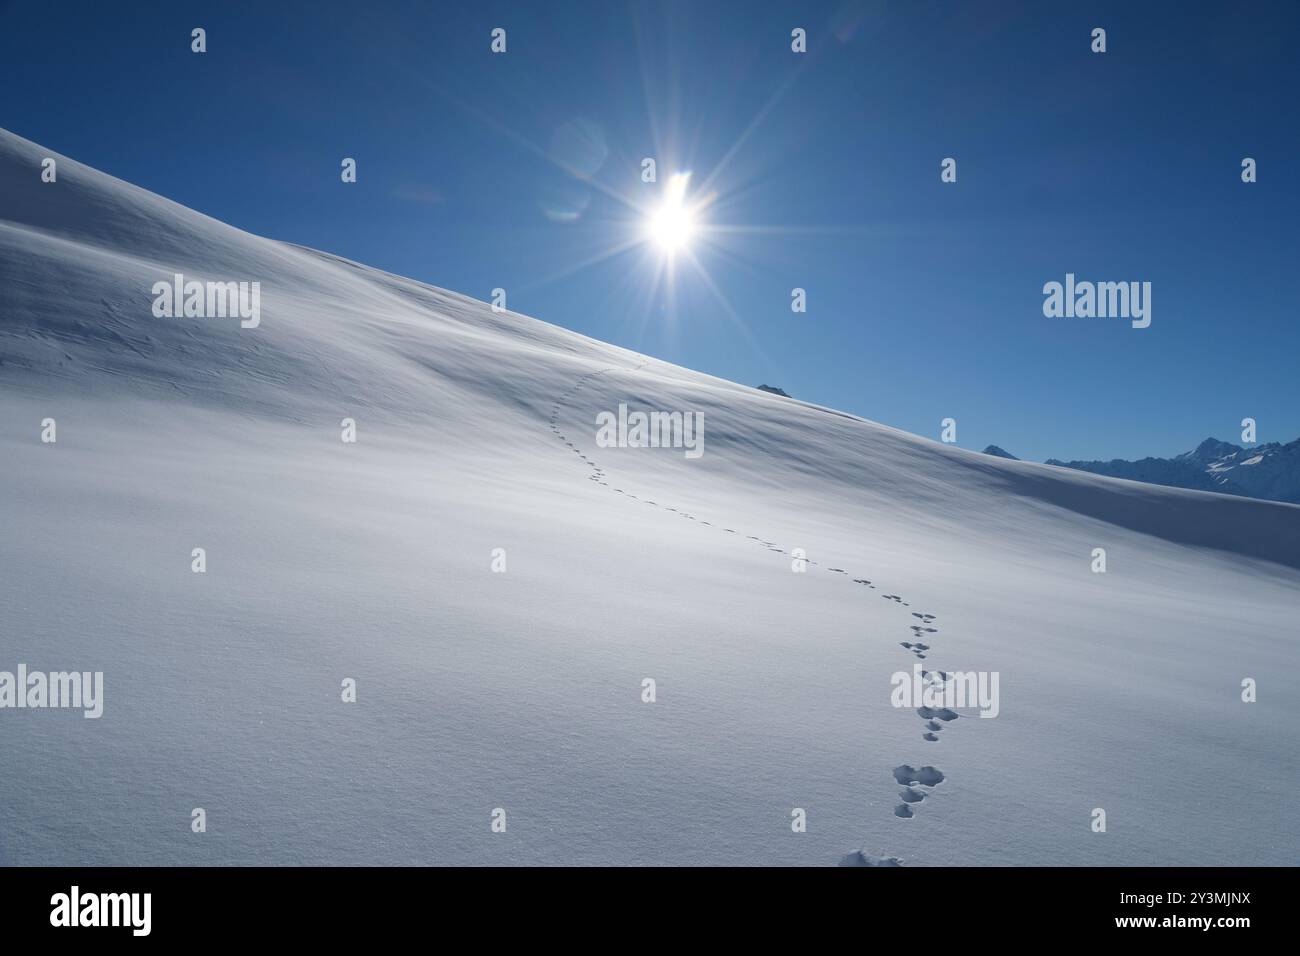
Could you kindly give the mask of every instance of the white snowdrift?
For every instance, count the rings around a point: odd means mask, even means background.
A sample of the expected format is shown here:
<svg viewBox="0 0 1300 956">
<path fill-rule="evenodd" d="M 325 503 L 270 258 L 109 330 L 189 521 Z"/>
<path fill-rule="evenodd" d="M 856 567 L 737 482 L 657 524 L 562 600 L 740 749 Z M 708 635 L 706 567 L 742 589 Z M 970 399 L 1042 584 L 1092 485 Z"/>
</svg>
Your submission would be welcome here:
<svg viewBox="0 0 1300 956">
<path fill-rule="evenodd" d="M 1300 848 L 1294 797 L 1300 745 L 1283 720 L 1294 710 L 1300 507 L 1119 481 L 958 450 L 850 416 L 715 379 L 320 252 L 254 237 L 0 131 L 0 568 L 0 669 L 104 671 L 105 713 L 1 709 L 0 863 L 636 863 L 1173 864 L 1293 863 Z M 921 717 L 890 705 L 890 676 L 919 660 L 899 643 L 920 641 L 928 669 L 999 671 L 1002 713 L 989 721 L 967 711 L 925 740 Z M 703 412 L 706 454 L 692 462 L 678 449 L 596 448 L 595 416 L 623 402 L 633 409 Z M 261 282 L 261 326 L 243 330 L 236 319 L 154 318 L 151 286 L 177 273 L 199 280 Z M 57 157 L 58 183 L 41 183 L 42 157 Z M 192 808 L 207 810 L 208 833 L 191 833 Z M 356 419 L 358 442 L 340 442 L 341 419 Z M 1242 679 L 1258 681 L 1258 703 L 1240 701 Z M 357 680 L 357 703 L 340 701 L 340 681 Z M 195 547 L 207 549 L 207 573 L 190 573 Z M 40 442 L 43 419 L 57 420 L 57 443 Z M 1106 809 L 1107 833 L 1091 832 L 1093 808 Z M 1107 574 L 1091 572 L 1096 547 L 1107 549 Z M 807 811 L 807 833 L 791 832 L 793 809 Z M 492 573 L 494 548 L 506 550 L 507 573 Z M 642 703 L 642 679 L 656 680 L 656 702 Z M 506 809 L 506 833 L 489 828 L 496 807 Z M 792 574 L 794 547 L 816 564 Z"/>
</svg>

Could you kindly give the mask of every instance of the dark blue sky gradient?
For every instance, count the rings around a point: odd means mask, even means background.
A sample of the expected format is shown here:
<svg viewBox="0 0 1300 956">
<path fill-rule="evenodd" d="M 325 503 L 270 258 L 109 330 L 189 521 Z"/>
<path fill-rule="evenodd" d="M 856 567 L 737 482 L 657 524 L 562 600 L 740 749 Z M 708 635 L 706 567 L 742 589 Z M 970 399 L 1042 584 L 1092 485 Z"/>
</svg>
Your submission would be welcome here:
<svg viewBox="0 0 1300 956">
<path fill-rule="evenodd" d="M 936 438 L 942 417 L 956 417 L 962 447 L 996 443 L 1025 458 L 1103 458 L 1177 454 L 1210 435 L 1237 442 L 1241 417 L 1256 417 L 1262 442 L 1300 435 L 1297 310 L 1300 125 L 1296 121 L 1299 3 L 766 3 L 760 2 L 282 3 L 166 1 L 119 3 L 0 2 L 0 126 L 251 232 L 313 246 L 483 299 L 502 285 L 512 309 L 731 380 L 781 385 L 793 395 Z M 701 181 L 717 174 L 710 224 L 728 228 L 697 254 L 714 287 L 681 268 L 672 293 L 655 284 L 645 249 L 574 270 L 635 232 L 626 204 L 654 197 L 638 179 L 641 156 Z M 1153 325 L 1144 331 L 1117 320 L 1044 318 L 1041 285 L 1069 271 L 1083 279 L 1151 281 Z M 556 151 L 598 167 L 587 184 L 548 160 Z M 489 30 L 507 28 L 509 53 L 489 54 Z M 790 53 L 789 31 L 808 29 L 810 53 Z M 188 51 L 192 27 L 208 29 L 208 54 Z M 1241 157 L 1259 161 L 1259 183 L 1240 183 Z M 359 182 L 340 183 L 341 157 L 358 159 Z M 808 289 L 808 314 L 790 313 L 790 289 Z M 957 158 L 958 183 L 940 184 L 939 161 Z M 1108 29 L 1108 53 L 1089 52 L 1092 27 Z"/>
</svg>

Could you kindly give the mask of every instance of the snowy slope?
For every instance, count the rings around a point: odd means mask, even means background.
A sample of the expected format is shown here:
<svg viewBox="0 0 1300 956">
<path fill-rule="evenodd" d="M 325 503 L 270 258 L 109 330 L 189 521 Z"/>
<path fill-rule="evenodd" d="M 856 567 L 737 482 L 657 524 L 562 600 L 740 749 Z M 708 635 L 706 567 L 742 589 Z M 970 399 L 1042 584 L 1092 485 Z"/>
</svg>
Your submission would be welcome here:
<svg viewBox="0 0 1300 956">
<path fill-rule="evenodd" d="M 1 710 L 0 863 L 834 863 L 855 852 L 920 864 L 1294 863 L 1300 843 L 1293 797 L 1300 747 L 1285 721 L 1294 710 L 1300 507 L 1147 485 L 961 451 L 841 413 L 712 378 L 323 253 L 253 237 L 6 133 L 0 133 L 1 669 L 103 670 L 106 702 L 99 721 L 70 711 Z M 890 706 L 891 674 L 912 669 L 918 639 L 928 668 L 999 672 L 1001 702 L 996 720 L 966 712 L 934 733 L 914 711 Z M 151 286 L 177 272 L 196 279 L 261 281 L 262 321 L 153 317 Z M 706 451 L 596 447 L 596 416 L 619 406 L 704 413 Z M 43 156 L 58 158 L 58 183 L 40 182 Z M 1259 702 L 1240 702 L 1242 678 L 1259 681 Z M 207 810 L 208 833 L 190 832 L 192 808 Z M 194 547 L 207 549 L 207 573 L 190 573 Z M 341 419 L 356 419 L 358 442 L 340 441 Z M 40 442 L 42 419 L 57 420 L 57 443 Z M 357 703 L 340 701 L 341 680 L 357 680 Z M 1107 549 L 1108 573 L 1091 572 L 1095 547 Z M 791 832 L 792 809 L 807 811 L 807 833 Z M 1107 810 L 1107 833 L 1089 829 L 1096 807 Z M 496 807 L 507 810 L 506 833 L 489 829 Z M 641 702 L 643 678 L 656 680 L 657 701 Z M 491 571 L 495 548 L 507 553 L 507 573 Z M 793 574 L 793 548 L 816 563 Z"/>
</svg>

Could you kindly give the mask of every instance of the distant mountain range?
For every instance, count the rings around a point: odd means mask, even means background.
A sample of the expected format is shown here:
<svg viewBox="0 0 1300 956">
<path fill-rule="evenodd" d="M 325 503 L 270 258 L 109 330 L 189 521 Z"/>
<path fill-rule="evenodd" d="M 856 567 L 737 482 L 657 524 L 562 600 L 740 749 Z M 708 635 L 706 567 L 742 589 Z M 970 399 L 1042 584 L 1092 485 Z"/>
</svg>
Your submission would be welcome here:
<svg viewBox="0 0 1300 956">
<path fill-rule="evenodd" d="M 1145 458 L 1135 461 L 1117 459 L 1109 461 L 1064 461 L 1050 459 L 1045 463 L 1102 475 L 1162 485 L 1294 503 L 1300 503 L 1300 439 L 1284 444 L 1275 442 L 1257 445 L 1247 448 L 1212 438 L 1208 438 L 1193 450 L 1171 458 Z M 1013 460 L 1019 459 L 997 446 L 991 445 L 984 449 L 985 454 Z"/>
</svg>

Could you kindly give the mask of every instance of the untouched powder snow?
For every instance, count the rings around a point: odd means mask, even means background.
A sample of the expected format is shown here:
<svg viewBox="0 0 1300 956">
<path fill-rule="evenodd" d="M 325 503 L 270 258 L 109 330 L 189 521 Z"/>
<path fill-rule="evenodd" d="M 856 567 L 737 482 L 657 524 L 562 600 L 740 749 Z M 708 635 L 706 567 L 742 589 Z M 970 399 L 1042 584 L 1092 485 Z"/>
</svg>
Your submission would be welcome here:
<svg viewBox="0 0 1300 956">
<path fill-rule="evenodd" d="M 963 451 L 831 410 L 719 380 L 320 252 L 251 236 L 6 133 L 0 133 L 1 669 L 103 671 L 103 717 L 56 709 L 1 709 L 0 862 L 8 864 L 504 863 L 545 864 L 1293 864 L 1297 857 L 1296 613 L 1300 568 L 1300 506 L 1152 486 Z M 999 715 L 891 707 L 891 676 L 913 667 L 999 674 Z M 202 281 L 260 281 L 261 324 L 245 330 L 234 318 L 155 318 L 152 286 L 177 274 Z M 627 408 L 703 414 L 705 451 L 597 446 L 597 415 Z M 42 157 L 58 158 L 58 183 L 40 182 Z M 1259 702 L 1241 702 L 1243 679 L 1258 681 Z M 208 832 L 191 833 L 191 810 L 202 807 Z M 356 420 L 357 442 L 340 441 L 342 419 Z M 191 572 L 192 549 L 206 549 L 206 573 Z M 41 442 L 43 419 L 57 421 L 57 442 Z M 1107 573 L 1093 573 L 1093 549 L 1106 549 Z M 491 831 L 493 809 L 506 810 L 506 832 Z M 1094 808 L 1106 810 L 1106 833 L 1092 832 Z M 806 811 L 807 832 L 791 831 L 795 808 Z M 340 699 L 346 678 L 356 680 L 356 703 Z M 794 574 L 795 548 L 811 563 Z"/>
</svg>

